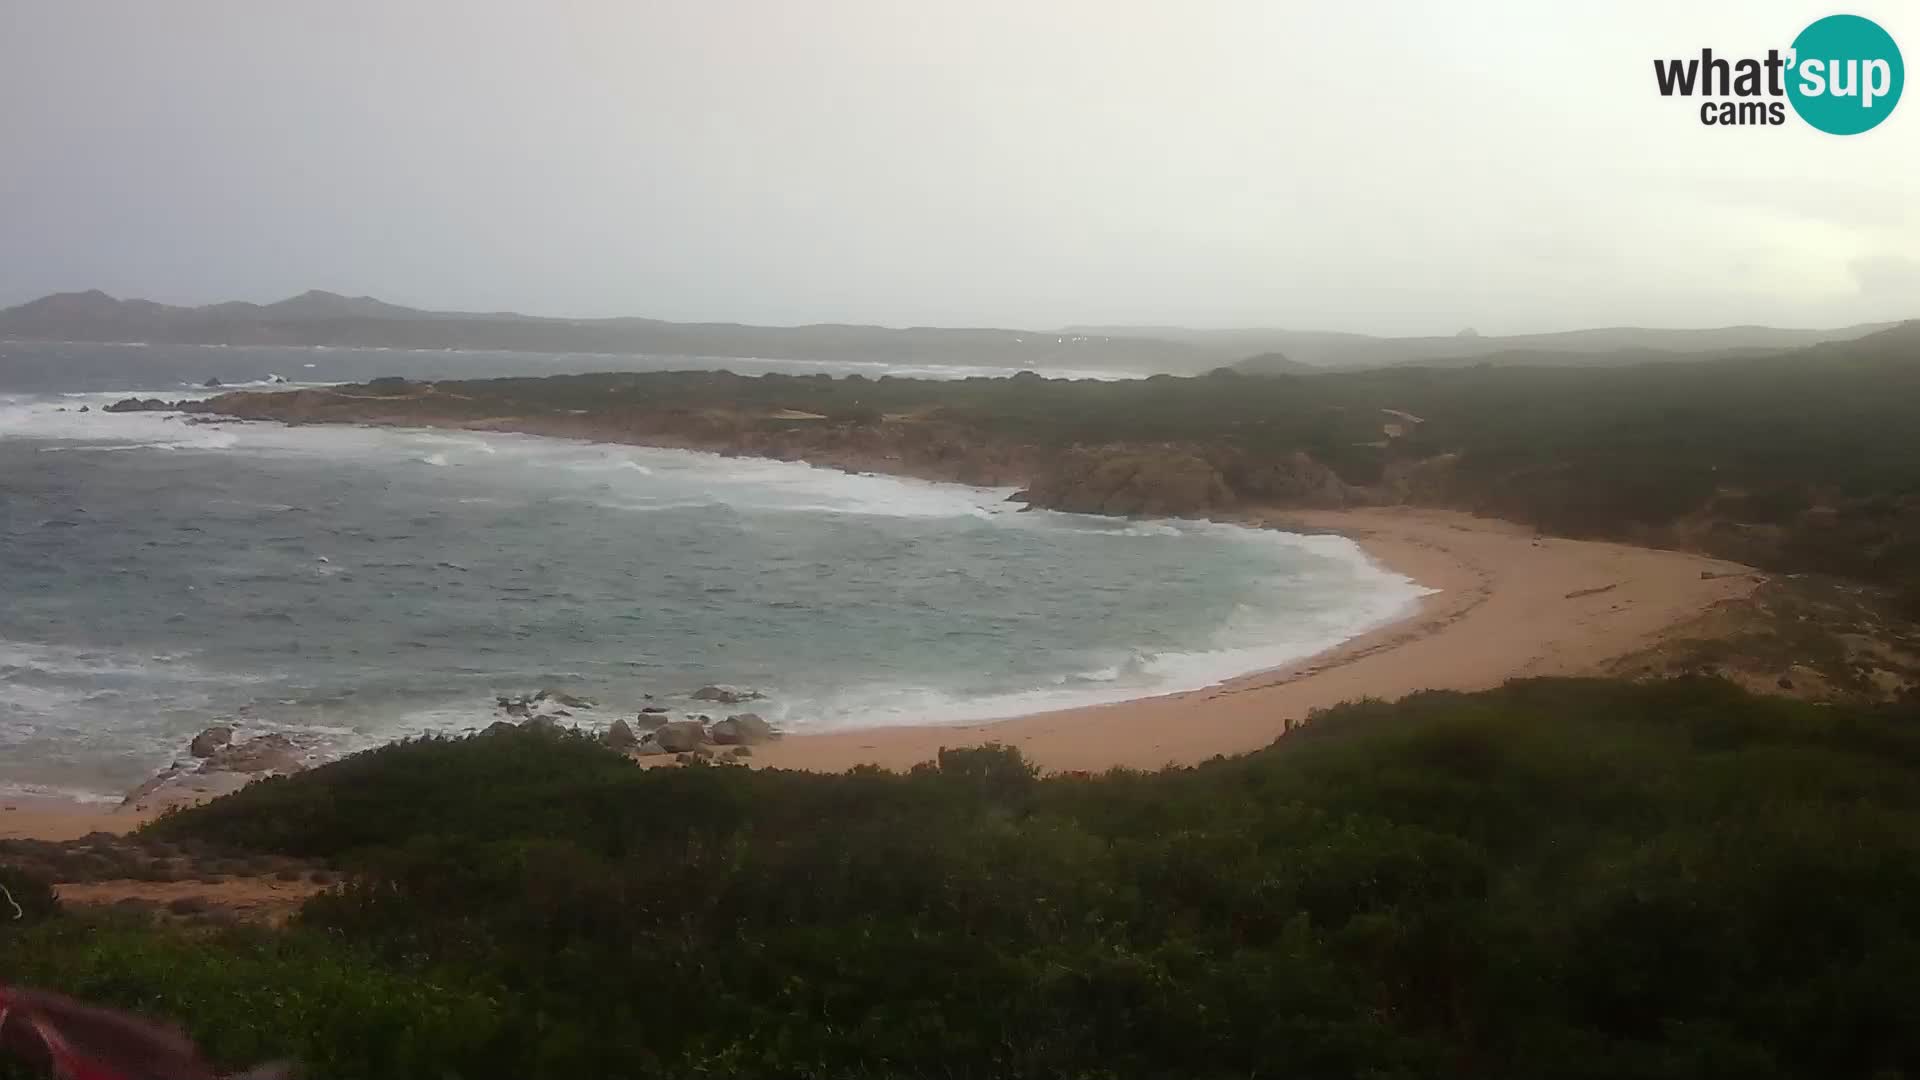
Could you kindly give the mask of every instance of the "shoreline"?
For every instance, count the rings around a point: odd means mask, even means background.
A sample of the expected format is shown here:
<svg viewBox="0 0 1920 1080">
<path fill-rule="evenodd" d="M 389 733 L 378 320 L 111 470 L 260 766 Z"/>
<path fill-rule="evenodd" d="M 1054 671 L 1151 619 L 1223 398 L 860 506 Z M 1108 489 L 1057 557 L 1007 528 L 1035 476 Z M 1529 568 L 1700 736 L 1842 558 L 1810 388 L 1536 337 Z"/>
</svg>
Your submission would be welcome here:
<svg viewBox="0 0 1920 1080">
<path fill-rule="evenodd" d="M 1585 674 L 1649 645 L 1711 606 L 1745 596 L 1762 578 L 1750 568 L 1700 555 L 1614 543 L 1541 537 L 1525 526 L 1453 511 L 1380 507 L 1342 510 L 1248 510 L 1227 523 L 1293 532 L 1339 534 L 1355 541 L 1372 561 L 1429 589 L 1408 615 L 1287 666 L 1249 673 L 1205 688 L 973 723 L 909 725 L 793 735 L 754 747 L 753 767 L 835 772 L 867 764 L 901 771 L 936 757 L 941 749 L 998 744 L 1016 747 L 1045 772 L 1101 772 L 1115 767 L 1148 770 L 1259 750 L 1321 708 L 1364 698 L 1396 699 L 1426 689 L 1473 691 L 1530 676 Z M 92 832 L 130 831 L 154 813 L 40 797 L 0 799 L 0 839 L 72 840 Z"/>
<path fill-rule="evenodd" d="M 1045 772 L 1100 772 L 1114 767 L 1148 770 L 1259 750 L 1319 709 L 1363 698 L 1397 699 L 1422 690 L 1486 690 L 1513 678 L 1594 673 L 1611 661 L 1656 643 L 1671 629 L 1715 605 L 1746 596 L 1762 578 L 1749 567 L 1703 556 L 1608 542 L 1539 537 L 1525 526 L 1453 511 L 1386 507 L 1343 510 L 1249 511 L 1236 520 L 1247 526 L 1346 535 L 1382 566 L 1433 590 L 1409 615 L 1290 665 L 1243 675 L 1203 689 L 1045 712 L 977 724 L 900 726 L 787 737 L 754 750 L 755 766 L 834 772 L 865 763 L 898 770 L 935 757 L 939 750 L 996 743 L 1016 747 Z"/>
</svg>

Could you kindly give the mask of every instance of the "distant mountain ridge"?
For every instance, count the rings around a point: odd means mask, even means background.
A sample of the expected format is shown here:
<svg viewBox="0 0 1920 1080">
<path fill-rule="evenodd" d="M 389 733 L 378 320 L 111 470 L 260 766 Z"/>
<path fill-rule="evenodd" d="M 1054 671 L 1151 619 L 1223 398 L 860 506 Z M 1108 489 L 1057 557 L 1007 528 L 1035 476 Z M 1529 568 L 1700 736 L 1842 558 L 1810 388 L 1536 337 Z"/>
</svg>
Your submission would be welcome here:
<svg viewBox="0 0 1920 1080">
<path fill-rule="evenodd" d="M 316 290 L 272 304 L 229 302 L 197 307 L 172 306 L 93 291 L 50 295 L 0 312 L 0 339 L 55 341 L 254 346 L 331 346 L 745 357 L 1192 373 L 1231 363 L 1242 354 L 1218 347 L 1148 338 L 995 328 L 903 328 L 830 324 L 772 327 L 725 323 L 677 323 L 645 318 L 568 319 L 501 313 L 436 312 L 403 307 L 365 296 L 352 297 Z"/>
<path fill-rule="evenodd" d="M 1351 333 L 1260 328 L 1209 330 L 1170 326 L 1076 326 L 1053 330 L 915 327 L 825 324 L 780 327 L 727 323 L 681 323 L 638 317 L 575 319 L 518 314 L 429 311 L 318 290 L 266 304 L 232 301 L 196 307 L 170 305 L 90 291 L 53 294 L 0 312 L 0 339 L 55 341 L 253 346 L 315 346 L 747 357 L 1149 372 L 1192 374 L 1228 365 L 1247 373 L 1280 374 L 1407 365 L 1612 366 L 1675 360 L 1752 357 L 1864 336 L 1896 323 L 1865 324 L 1831 329 L 1789 329 L 1753 326 L 1677 330 L 1619 327 L 1509 336 L 1379 337 Z"/>
<path fill-rule="evenodd" d="M 1753 325 L 1678 329 L 1614 327 L 1489 337 L 1465 330 L 1457 335 L 1389 338 L 1347 333 L 1263 328 L 1206 330 L 1159 326 L 1079 326 L 1068 328 L 1072 333 L 1150 336 L 1197 346 L 1238 352 L 1245 358 L 1234 365 L 1249 373 L 1274 373 L 1268 358 L 1277 354 L 1291 364 L 1304 364 L 1319 368 L 1373 368 L 1405 365 L 1456 366 L 1481 363 L 1546 366 L 1610 366 L 1661 361 L 1767 353 L 1859 338 L 1899 324 L 1894 321 L 1825 329 L 1777 328 Z"/>
</svg>

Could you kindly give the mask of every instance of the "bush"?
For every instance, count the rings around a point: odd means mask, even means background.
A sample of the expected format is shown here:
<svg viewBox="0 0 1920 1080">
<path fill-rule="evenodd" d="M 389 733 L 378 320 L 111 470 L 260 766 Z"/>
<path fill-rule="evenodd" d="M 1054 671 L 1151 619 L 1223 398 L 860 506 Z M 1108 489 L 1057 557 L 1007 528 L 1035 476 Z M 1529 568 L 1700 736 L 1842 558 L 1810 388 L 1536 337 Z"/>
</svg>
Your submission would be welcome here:
<svg viewBox="0 0 1920 1080">
<path fill-rule="evenodd" d="M 0 888 L 5 891 L 0 896 L 0 933 L 15 932 L 50 918 L 59 912 L 59 903 L 51 882 L 16 867 L 0 865 Z"/>
<path fill-rule="evenodd" d="M 1262 753 L 1157 773 L 1041 778 L 1010 748 L 950 750 L 905 777 L 867 768 L 836 776 L 716 768 L 641 770 L 580 740 L 502 738 L 411 742 L 245 791 L 150 827 L 183 840 L 241 841 L 354 867 L 349 883 L 311 900 L 288 933 L 182 938 L 179 930 L 92 929 L 57 918 L 0 947 L 0 966 L 94 998 L 177 1015 L 235 1062 L 292 1053 L 312 1059 L 320 1076 L 1203 1076 L 1535 1077 L 1868 1075 L 1920 1071 L 1920 1037 L 1903 1013 L 1920 994 L 1920 740 L 1913 713 L 1757 699 L 1714 679 L 1658 683 L 1552 680 L 1338 707 Z"/>
</svg>

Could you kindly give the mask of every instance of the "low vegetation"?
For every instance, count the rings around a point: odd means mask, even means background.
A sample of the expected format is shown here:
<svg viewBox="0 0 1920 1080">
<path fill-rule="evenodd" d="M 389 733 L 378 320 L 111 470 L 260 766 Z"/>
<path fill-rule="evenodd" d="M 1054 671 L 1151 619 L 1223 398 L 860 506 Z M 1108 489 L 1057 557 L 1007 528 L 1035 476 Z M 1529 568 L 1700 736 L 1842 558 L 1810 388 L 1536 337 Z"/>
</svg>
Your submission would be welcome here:
<svg viewBox="0 0 1920 1080">
<path fill-rule="evenodd" d="M 1642 684 L 1599 680 L 1529 680 L 1496 691 L 1341 706 L 1263 752 L 1183 770 L 1040 778 L 1011 750 L 952 751 L 904 776 L 868 769 L 827 776 L 715 767 L 644 771 L 580 738 L 526 732 L 394 745 L 159 820 L 147 837 L 348 867 L 350 882 L 311 899 L 288 931 L 183 928 L 69 913 L 0 926 L 0 969 L 10 977 L 180 1019 L 222 1061 L 300 1057 L 321 1077 L 729 1076 L 1887 1077 L 1920 1073 L 1920 1032 L 1905 1013 L 1920 994 L 1920 734 L 1911 711 L 1757 698 L 1719 680 L 1690 678 Z"/>
</svg>

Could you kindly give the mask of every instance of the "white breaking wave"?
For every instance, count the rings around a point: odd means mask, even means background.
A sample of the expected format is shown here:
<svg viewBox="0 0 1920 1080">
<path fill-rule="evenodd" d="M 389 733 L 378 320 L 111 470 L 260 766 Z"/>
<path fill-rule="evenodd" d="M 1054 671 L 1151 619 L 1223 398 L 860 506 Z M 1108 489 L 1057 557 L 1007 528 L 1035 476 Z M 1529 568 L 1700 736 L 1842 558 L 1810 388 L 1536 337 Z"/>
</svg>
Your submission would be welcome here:
<svg viewBox="0 0 1920 1080">
<path fill-rule="evenodd" d="M 1245 535 L 1247 542 L 1312 553 L 1334 561 L 1337 569 L 1317 585 L 1315 597 L 1275 596 L 1267 603 L 1243 603 L 1214 635 L 1214 648 L 1197 650 L 1135 651 L 1117 662 L 1051 677 L 1049 685 L 1010 692 L 967 694 L 941 688 L 887 684 L 852 686 L 819 698 L 781 701 L 777 692 L 767 711 L 796 732 L 818 732 L 906 725 L 980 723 L 1043 712 L 1201 690 L 1242 676 L 1292 665 L 1414 613 L 1422 598 L 1436 592 L 1374 563 L 1353 541 L 1337 536 L 1304 536 L 1195 521 L 1182 526 Z"/>
<path fill-rule="evenodd" d="M 754 514 L 813 514 L 961 520 L 961 528 L 997 534 L 1068 533 L 1118 538 L 1129 549 L 1156 539 L 1191 536 L 1248 547 L 1273 567 L 1271 584 L 1251 586 L 1213 634 L 1182 635 L 1186 649 L 1136 649 L 1060 656 L 1069 671 L 1001 678 L 1002 687 L 894 684 L 851 673 L 846 687 L 827 692 L 764 685 L 771 698 L 748 707 L 797 732 L 927 723 L 973 723 L 1036 712 L 1199 689 L 1243 674 L 1288 665 L 1402 616 L 1429 590 L 1373 564 L 1353 541 L 1183 520 L 1131 520 L 1050 512 L 1018 513 L 1005 500 L 1013 489 L 971 487 L 678 450 L 615 446 L 528 435 L 239 422 L 190 424 L 182 417 L 153 413 L 103 414 L 97 407 L 128 396 L 179 399 L 177 391 L 0 397 L 0 438 L 41 440 L 45 451 L 292 456 L 338 468 L 404 469 L 409 483 L 436 486 L 461 503 L 523 507 L 552 516 L 554 502 L 636 513 L 720 506 L 741 512 L 737 527 L 751 531 L 768 523 Z M 107 747 L 162 762 L 178 751 L 189 725 L 211 723 L 218 716 L 181 716 L 208 703 L 208 690 L 249 678 L 203 671 L 177 657 L 143 658 L 0 641 L 0 729 L 0 736 L 30 738 L 36 747 Z M 321 756 L 334 756 L 400 737 L 483 727 L 495 718 L 488 696 L 377 709 L 293 706 L 261 729 L 295 732 Z M 72 717 L 100 690 L 125 696 L 126 725 L 82 731 Z M 611 710 L 574 718 L 589 729 L 610 721 Z M 144 712 L 160 701 L 175 715 L 163 721 Z M 85 712 L 122 711 L 120 703 L 107 700 Z M 308 563 L 302 572 L 334 574 L 335 566 Z M 345 549 L 330 549 L 346 564 L 359 564 Z M 1083 541 L 1084 550 L 1115 550 Z"/>
<path fill-rule="evenodd" d="M 49 452 L 203 451 L 323 456 L 333 461 L 378 464 L 410 461 L 440 467 L 484 465 L 498 482 L 561 495 L 610 496 L 634 509 L 655 501 L 726 505 L 745 510 L 859 514 L 904 517 L 981 517 L 999 509 L 1012 488 L 973 488 L 886 476 L 855 474 L 807 465 L 673 449 L 628 447 L 513 433 L 449 434 L 438 430 L 239 422 L 189 423 L 179 414 L 154 412 L 104 413 L 97 408 L 130 396 L 180 399 L 175 392 L 120 391 L 53 397 L 0 396 L 0 437 L 47 440 Z M 89 414 L 74 411 L 79 403 L 97 406 Z M 205 397 L 213 390 L 184 395 Z"/>
</svg>

